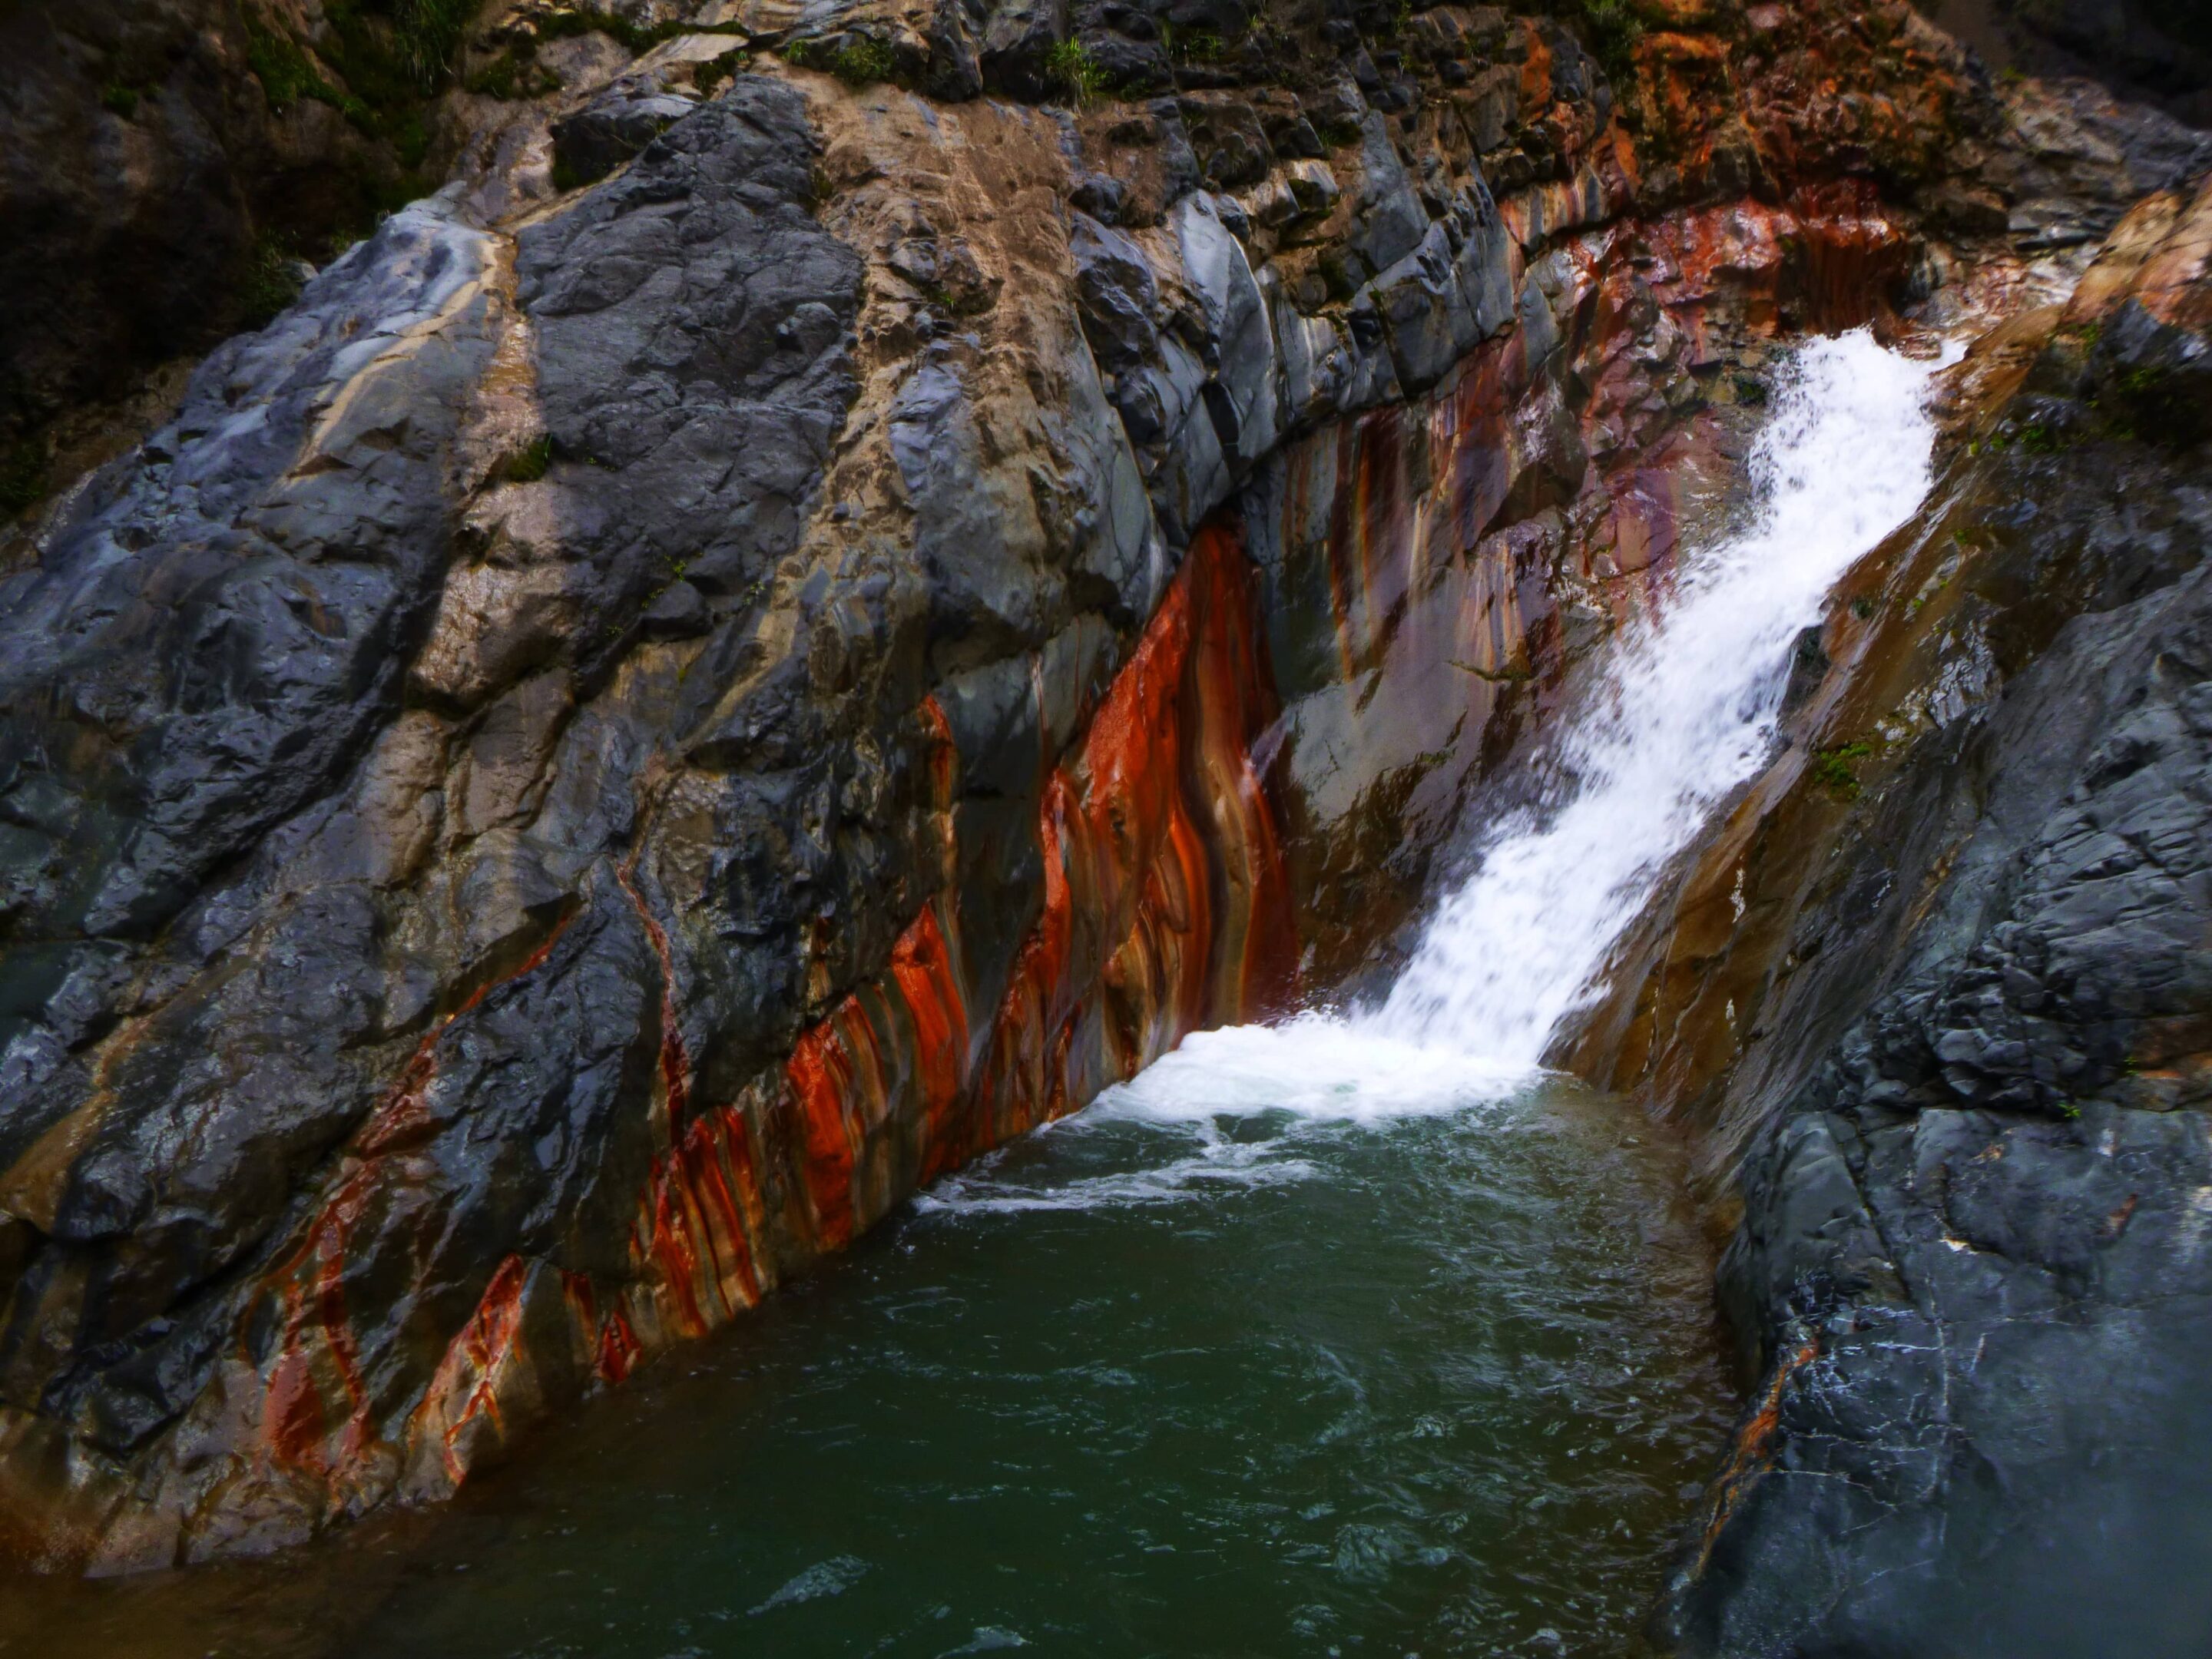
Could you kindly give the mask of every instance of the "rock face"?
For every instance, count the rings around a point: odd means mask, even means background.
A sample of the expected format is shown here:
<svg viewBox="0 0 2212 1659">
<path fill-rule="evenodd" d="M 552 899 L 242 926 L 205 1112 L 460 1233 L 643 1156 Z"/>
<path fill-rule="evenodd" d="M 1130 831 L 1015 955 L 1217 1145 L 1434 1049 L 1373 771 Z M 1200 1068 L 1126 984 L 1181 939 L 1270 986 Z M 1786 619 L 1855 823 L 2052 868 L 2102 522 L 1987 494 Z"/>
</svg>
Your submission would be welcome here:
<svg viewBox="0 0 2212 1659">
<path fill-rule="evenodd" d="M 1723 1296 L 1761 1379 L 1734 1453 L 1672 1590 L 1666 1623 L 1685 1653 L 2197 1653 L 2212 1610 L 2197 1563 L 2209 1540 L 2201 1491 L 2212 1430 L 2200 1382 L 2212 1358 L 2212 1271 L 2201 1239 L 2212 1182 L 2212 817 L 2209 817 L 2212 509 L 2202 488 L 2212 425 L 2212 183 L 2149 198 L 2123 223 L 2070 301 L 2008 325 L 1958 372 L 1952 459 L 1924 513 L 1845 582 L 1819 643 L 1832 666 L 1798 714 L 1794 740 L 1690 872 L 1577 1062 L 1656 1094 L 1698 1126 L 1715 1176 L 1732 1169 L 1743 1215 L 1722 1267 Z"/>
<path fill-rule="evenodd" d="M 453 179 L 326 268 L 283 316 L 202 363 L 172 424 L 66 494 L 0 590 L 0 1518 L 20 1559 L 108 1571 L 276 1547 L 387 1501 L 442 1496 L 546 1413 L 734 1316 L 939 1173 L 1121 1080 L 1192 1030 L 1328 990 L 1406 917 L 1468 793 L 1577 659 L 1645 599 L 1685 528 L 1722 505 L 1772 344 L 1916 303 L 1956 319 L 2067 285 L 2126 197 L 2194 155 L 2183 130 L 2116 115 L 2113 143 L 2064 102 L 2000 104 L 1953 46 L 1902 7 L 1765 9 L 1643 36 L 1611 79 L 1568 28 L 1483 9 L 1262 26 L 1206 63 L 1178 62 L 1135 11 L 723 3 L 585 15 L 530 1 L 489 13 L 471 50 L 478 90 L 450 96 Z M 980 99 L 982 89 L 1084 93 L 1066 109 Z M 2002 139 L 2027 115 L 2045 137 L 2029 161 Z M 1114 64 L 1112 100 L 1073 72 Z"/>
<path fill-rule="evenodd" d="M 2212 126 L 2212 12 L 2201 0 L 2045 0 L 2039 4 L 2018 0 L 1941 0 L 1929 14 L 2002 66 L 2045 76 L 2090 76 L 2130 100 L 2150 101 L 2198 127 Z"/>
<path fill-rule="evenodd" d="M 149 369 L 203 352 L 226 332 L 265 320 L 296 291 L 298 262 L 360 234 L 380 208 L 422 191 L 431 136 L 422 113 L 447 76 L 440 53 L 470 9 L 453 0 L 396 6 L 385 0 L 18 0 L 0 16 L 0 289 L 9 300 L 0 317 L 0 522 L 129 441 L 98 428 L 107 423 L 141 435 L 180 375 L 161 375 L 150 398 L 139 386 Z"/>
</svg>

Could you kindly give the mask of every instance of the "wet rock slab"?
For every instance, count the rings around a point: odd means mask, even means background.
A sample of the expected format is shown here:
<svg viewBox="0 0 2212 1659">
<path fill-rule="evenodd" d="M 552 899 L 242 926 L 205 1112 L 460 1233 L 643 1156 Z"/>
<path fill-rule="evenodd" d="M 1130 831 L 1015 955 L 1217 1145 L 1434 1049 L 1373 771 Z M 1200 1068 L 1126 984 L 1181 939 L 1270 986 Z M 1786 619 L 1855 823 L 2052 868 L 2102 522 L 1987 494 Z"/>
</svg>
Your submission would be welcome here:
<svg viewBox="0 0 2212 1659">
<path fill-rule="evenodd" d="M 2212 1354 L 2212 1267 L 2202 1243 L 2212 1154 L 2207 1114 L 2208 769 L 2208 510 L 2200 486 L 2211 196 L 2202 187 L 2153 197 L 2124 222 L 2069 306 L 1992 344 L 1980 403 L 1960 411 L 1954 459 L 1922 515 L 1844 583 L 1822 640 L 1832 668 L 1809 699 L 1792 746 L 1723 830 L 1658 923 L 1627 989 L 1584 1043 L 1582 1063 L 1650 1088 L 1698 1126 L 1712 1177 L 1731 1176 L 1743 1213 L 1721 1268 L 1722 1295 L 1760 1382 L 1669 1597 L 1665 1631 L 1684 1652 L 2192 1653 L 2202 1643 L 2203 1475 L 2212 1446 L 2199 1381 Z"/>
</svg>

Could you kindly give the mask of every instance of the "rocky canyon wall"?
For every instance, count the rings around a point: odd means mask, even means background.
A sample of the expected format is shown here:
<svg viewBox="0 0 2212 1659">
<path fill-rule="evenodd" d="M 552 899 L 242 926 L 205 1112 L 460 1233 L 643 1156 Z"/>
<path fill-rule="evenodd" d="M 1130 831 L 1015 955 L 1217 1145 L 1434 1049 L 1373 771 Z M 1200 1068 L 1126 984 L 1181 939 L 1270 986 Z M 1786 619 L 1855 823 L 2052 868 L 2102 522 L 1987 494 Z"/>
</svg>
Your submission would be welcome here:
<svg viewBox="0 0 2212 1659">
<path fill-rule="evenodd" d="M 1623 960 L 1614 998 L 1570 1057 L 1578 1070 L 1646 1094 L 1693 1127 L 1714 1188 L 1740 1216 L 1720 1273 L 1723 1300 L 1743 1346 L 1754 1402 L 1670 1590 L 1666 1632 L 1685 1653 L 2191 1653 L 2212 1616 L 2196 1565 L 2211 1534 L 2200 1480 L 2212 1444 L 2201 1385 L 2212 1350 L 2212 1288 L 2202 1243 L 2212 1170 L 2207 1094 L 2206 665 L 2207 437 L 2212 434 L 2212 182 L 2151 197 L 2124 221 L 2067 303 L 2022 314 L 1981 341 L 1945 388 L 1948 462 L 1923 512 L 1843 583 L 1825 626 L 1801 646 L 1790 745 L 1714 836 Z"/>
<path fill-rule="evenodd" d="M 587 12 L 527 0 L 485 12 L 437 112 L 452 179 L 325 268 L 278 319 L 206 359 L 167 424 L 40 509 L 0 582 L 0 1486 L 12 1548 L 53 1569 L 117 1571 L 279 1547 L 390 1500 L 442 1496 L 544 1414 L 734 1316 L 941 1170 L 1090 1098 L 1195 1030 L 1324 994 L 1405 919 L 1484 769 L 1666 569 L 1684 530 L 1724 509 L 1771 350 L 1794 331 L 1921 313 L 1952 323 L 2063 291 L 2126 200 L 2187 168 L 2196 138 L 2090 99 L 2002 92 L 1905 8 L 1677 8 L 1620 39 L 1482 8 L 1343 13 L 719 3 Z"/>
</svg>

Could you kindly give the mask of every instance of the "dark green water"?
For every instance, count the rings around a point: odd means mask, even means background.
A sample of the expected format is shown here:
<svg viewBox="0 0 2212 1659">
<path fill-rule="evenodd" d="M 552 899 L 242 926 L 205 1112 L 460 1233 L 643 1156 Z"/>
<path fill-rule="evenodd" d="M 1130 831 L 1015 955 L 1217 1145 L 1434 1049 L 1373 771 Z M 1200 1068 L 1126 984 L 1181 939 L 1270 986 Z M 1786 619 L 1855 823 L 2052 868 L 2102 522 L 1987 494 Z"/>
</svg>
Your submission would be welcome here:
<svg viewBox="0 0 2212 1659">
<path fill-rule="evenodd" d="M 12 1586 L 0 1600 L 0 1653 L 345 1656 L 345 1659 L 967 1654 L 1018 1647 L 1080 1655 L 1601 1654 L 1626 1651 L 1722 1437 L 1730 1405 L 1711 1330 L 1706 1247 L 1681 1202 L 1674 1157 L 1626 1106 L 1545 1087 L 1503 1102 L 1349 1121 L 1269 1109 L 1097 1112 L 1019 1144 L 952 1183 L 731 1331 L 561 1426 L 441 1513 L 377 1524 L 280 1565 L 107 1585 Z"/>
</svg>

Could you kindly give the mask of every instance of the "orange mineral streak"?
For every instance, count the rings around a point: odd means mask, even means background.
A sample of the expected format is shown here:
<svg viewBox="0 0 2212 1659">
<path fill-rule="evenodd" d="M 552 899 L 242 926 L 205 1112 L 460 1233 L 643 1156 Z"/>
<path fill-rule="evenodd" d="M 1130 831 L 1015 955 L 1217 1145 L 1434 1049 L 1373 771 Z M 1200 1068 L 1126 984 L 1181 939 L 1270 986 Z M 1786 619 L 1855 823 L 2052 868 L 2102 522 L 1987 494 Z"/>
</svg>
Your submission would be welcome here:
<svg viewBox="0 0 2212 1659">
<path fill-rule="evenodd" d="M 1888 297 L 1906 275 L 1911 256 L 1910 240 L 1904 230 L 1881 210 L 1878 193 L 1870 180 L 1847 179 L 1803 189 L 1793 204 L 1804 238 L 1805 267 L 1801 278 L 1806 323 L 1819 331 L 1837 331 L 1871 321 L 1888 313 Z"/>
<path fill-rule="evenodd" d="M 1349 682 L 1370 667 L 1387 643 L 1389 629 L 1412 583 L 1413 497 L 1417 489 L 1407 475 L 1411 416 L 1395 408 L 1379 411 L 1340 427 L 1336 471 L 1347 486 L 1337 489 L 1328 539 L 1330 597 L 1336 628 L 1340 676 Z"/>
<path fill-rule="evenodd" d="M 1500 220 L 1519 248 L 1531 252 L 1566 233 L 1598 226 L 1623 214 L 1633 202 L 1638 175 L 1633 143 L 1617 125 L 1595 137 L 1580 165 L 1565 175 L 1534 184 L 1496 204 Z M 1520 271 L 1512 273 L 1517 288 Z"/>
<path fill-rule="evenodd" d="M 938 699 L 933 695 L 925 698 L 921 706 L 921 720 L 931 742 L 929 765 L 933 804 L 938 811 L 948 811 L 952 803 L 958 756 L 948 720 Z"/>
<path fill-rule="evenodd" d="M 1464 361 L 1424 421 L 1401 410 L 1382 409 L 1342 425 L 1334 443 L 1302 449 L 1294 455 L 1286 483 L 1293 499 L 1285 515 L 1289 523 L 1310 520 L 1316 501 L 1327 502 L 1328 531 L 1322 550 L 1334 628 L 1340 678 L 1349 684 L 1381 665 L 1393 650 L 1408 610 L 1447 566 L 1470 553 L 1500 515 L 1515 480 L 1513 415 L 1531 380 L 1524 338 L 1518 331 L 1480 347 Z M 1212 598 L 1206 614 L 1225 617 L 1244 611 L 1233 595 Z M 1216 641 L 1200 656 L 1218 656 L 1226 641 Z"/>
<path fill-rule="evenodd" d="M 611 1310 L 602 1326 L 595 1358 L 595 1372 L 601 1380 L 610 1385 L 623 1383 L 644 1358 L 643 1346 L 623 1310 Z"/>
<path fill-rule="evenodd" d="M 1784 208 L 1743 199 L 1670 218 L 1649 227 L 1647 234 L 1668 253 L 1674 274 L 1653 286 L 1660 299 L 1691 335 L 1693 363 L 1717 361 L 1706 326 L 1708 305 L 1718 303 L 1753 335 L 1773 336 L 1788 322 L 1820 331 L 1835 331 L 1878 320 L 1888 314 L 1889 297 L 1907 272 L 1911 241 L 1900 226 L 1883 212 L 1873 186 L 1862 179 L 1805 186 Z"/>
<path fill-rule="evenodd" d="M 974 1144 L 952 1155 L 953 1162 L 988 1147 L 992 1129 L 1002 1135 L 1016 1134 L 1068 1110 L 1064 1080 L 1076 1016 L 1072 998 L 1062 997 L 1060 988 L 1069 983 L 1076 929 L 1074 892 L 1068 876 L 1073 823 L 1078 812 L 1075 786 L 1064 770 L 1054 771 L 1041 794 L 1038 834 L 1042 859 L 1044 890 L 1039 921 L 1018 955 L 993 1026 Z"/>
<path fill-rule="evenodd" d="M 1797 228 L 1790 216 L 1754 202 L 1742 201 L 1674 216 L 1652 228 L 1652 237 L 1668 249 L 1675 274 L 1671 281 L 1654 283 L 1655 292 L 1691 336 L 1690 362 L 1696 365 L 1717 361 L 1717 349 L 1708 339 L 1705 307 L 1710 301 L 1723 298 L 1752 335 L 1771 336 L 1780 325 L 1779 296 L 1790 238 Z"/>
<path fill-rule="evenodd" d="M 1518 90 L 1520 107 L 1532 116 L 1548 108 L 1553 104 L 1553 54 L 1549 45 L 1533 20 L 1519 20 L 1524 40 L 1524 51 Z"/>
<path fill-rule="evenodd" d="M 1194 565 L 1194 638 L 1188 671 L 1194 732 L 1184 785 L 1199 805 L 1193 823 L 1214 828 L 1210 837 L 1200 830 L 1200 848 L 1209 854 L 1216 920 L 1210 982 L 1193 1012 L 1196 1018 L 1238 1018 L 1287 1006 L 1294 994 L 1299 947 L 1285 853 L 1262 778 L 1252 755 L 1279 712 L 1271 678 L 1257 643 L 1261 633 L 1252 611 L 1247 561 L 1234 539 L 1221 534 L 1229 545 Z"/>
<path fill-rule="evenodd" d="M 642 1355 L 642 1346 L 621 1309 L 611 1310 L 602 1318 L 597 1310 L 597 1299 L 589 1274 L 564 1269 L 561 1271 L 564 1299 L 573 1323 L 591 1354 L 592 1372 L 601 1382 L 611 1386 L 624 1382 Z"/>
<path fill-rule="evenodd" d="M 564 913 L 532 951 L 509 969 L 481 978 L 426 1034 L 343 1160 L 339 1176 L 291 1252 L 262 1279 L 259 1296 L 276 1300 L 283 1313 L 276 1352 L 258 1366 L 264 1381 L 258 1408 L 261 1453 L 272 1461 L 316 1474 L 325 1480 L 333 1508 L 343 1507 L 353 1489 L 375 1484 L 373 1455 L 380 1444 L 347 1309 L 344 1285 L 349 1240 L 363 1218 L 421 1180 L 422 1171 L 413 1150 L 437 1125 L 428 1109 L 428 1093 L 437 1073 L 436 1046 L 453 1021 L 478 1006 L 497 988 L 526 976 L 544 964 L 573 918 Z"/>
<path fill-rule="evenodd" d="M 267 1277 L 264 1293 L 279 1297 L 283 1309 L 283 1332 L 266 1376 L 260 1412 L 263 1449 L 270 1459 L 325 1477 L 336 1498 L 376 1438 L 355 1339 L 347 1312 L 343 1281 L 348 1239 L 373 1194 L 372 1165 L 358 1167 L 342 1182 L 290 1256 Z"/>
<path fill-rule="evenodd" d="M 865 1121 L 881 1108 L 884 1080 L 876 1037 L 858 994 L 848 997 L 828 1018 L 800 1037 L 786 1067 L 786 1076 L 798 1110 L 804 1145 L 803 1169 L 817 1243 L 826 1249 L 848 1243 L 855 1231 L 854 1176 L 861 1155 Z"/>
<path fill-rule="evenodd" d="M 890 970 L 912 1024 L 916 1068 L 927 1124 L 922 1179 L 927 1180 L 945 1169 L 958 1133 L 956 1115 L 963 1097 L 969 1048 L 969 1023 L 959 980 L 933 902 L 926 906 L 894 948 Z"/>
<path fill-rule="evenodd" d="M 1710 1490 L 1707 1516 L 1692 1577 L 1703 1574 L 1723 1530 L 1758 1480 L 1766 1472 L 1768 1449 L 1779 1425 L 1781 1402 L 1789 1385 L 1796 1373 L 1819 1356 L 1820 1345 L 1817 1336 L 1810 1337 L 1782 1358 L 1759 1397 L 1758 1407 L 1739 1429 L 1725 1466 Z"/>
<path fill-rule="evenodd" d="M 2212 283 L 2205 279 L 2212 268 L 2212 178 L 2207 178 L 2175 216 L 2172 227 L 2151 252 L 2133 285 L 2141 305 L 2154 319 L 2170 327 L 2200 332 L 2212 331 Z"/>
<path fill-rule="evenodd" d="M 651 1280 L 662 1293 L 664 1317 L 678 1334 L 702 1335 L 738 1311 L 758 1304 L 764 1287 L 757 1263 L 765 1218 L 745 1112 L 735 1106 L 724 1106 L 702 1115 L 687 1126 L 677 1146 L 653 1164 L 633 1237 L 633 1256 L 651 1269 Z"/>
<path fill-rule="evenodd" d="M 918 707 L 933 817 L 947 842 L 947 888 L 925 902 L 895 943 L 883 974 L 854 989 L 800 1036 L 767 1097 L 703 1113 L 654 1165 L 641 1197 L 631 1249 L 639 1277 L 619 1309 L 598 1320 L 589 1285 L 569 1284 L 568 1306 L 580 1330 L 598 1333 L 598 1375 L 613 1382 L 669 1340 L 711 1330 L 758 1299 L 775 1272 L 777 1247 L 812 1254 L 842 1247 L 908 1190 L 1027 1128 L 1079 1107 L 1206 1024 L 1249 1018 L 1285 1004 L 1294 989 L 1297 945 L 1280 837 L 1252 748 L 1279 713 L 1253 611 L 1251 567 L 1234 532 L 1211 526 L 1196 537 L 1184 565 L 1076 744 L 1042 779 L 1036 831 L 1043 868 L 1039 912 L 983 1030 L 974 1029 L 975 990 L 962 952 L 951 842 L 959 759 L 944 711 L 930 698 Z M 777 1193 L 773 1243 L 764 1188 Z M 676 1029 L 672 988 L 663 1024 Z"/>
<path fill-rule="evenodd" d="M 436 1046 L 452 1021 L 477 1008 L 494 989 L 532 974 L 546 961 L 577 913 L 574 907 L 563 912 L 542 941 L 513 970 L 483 978 L 425 1033 L 398 1079 L 356 1142 L 355 1150 L 362 1158 L 372 1158 L 416 1141 L 435 1126 L 427 1109 L 428 1090 L 436 1073 Z"/>
<path fill-rule="evenodd" d="M 408 1437 L 410 1443 L 434 1437 L 446 1477 L 457 1487 L 466 1477 L 471 1461 L 468 1442 L 479 1425 L 489 1429 L 495 1438 L 508 1431 L 501 1415 L 500 1389 L 520 1356 L 523 1293 L 529 1273 L 522 1257 L 510 1253 L 496 1267 L 472 1316 L 449 1345 L 423 1398 L 410 1421 Z"/>
<path fill-rule="evenodd" d="M 1047 869 L 1043 911 L 1002 999 L 981 1082 L 977 1149 L 1085 1103 L 1098 1089 L 1127 1078 L 1201 1026 L 1251 1018 L 1287 1001 L 1295 976 L 1295 929 L 1273 811 L 1249 753 L 1277 712 L 1251 610 L 1250 566 L 1235 532 L 1213 525 L 1202 530 L 1146 631 L 1105 696 L 1073 760 L 1056 769 L 1041 799 L 1038 836 Z"/>
</svg>

